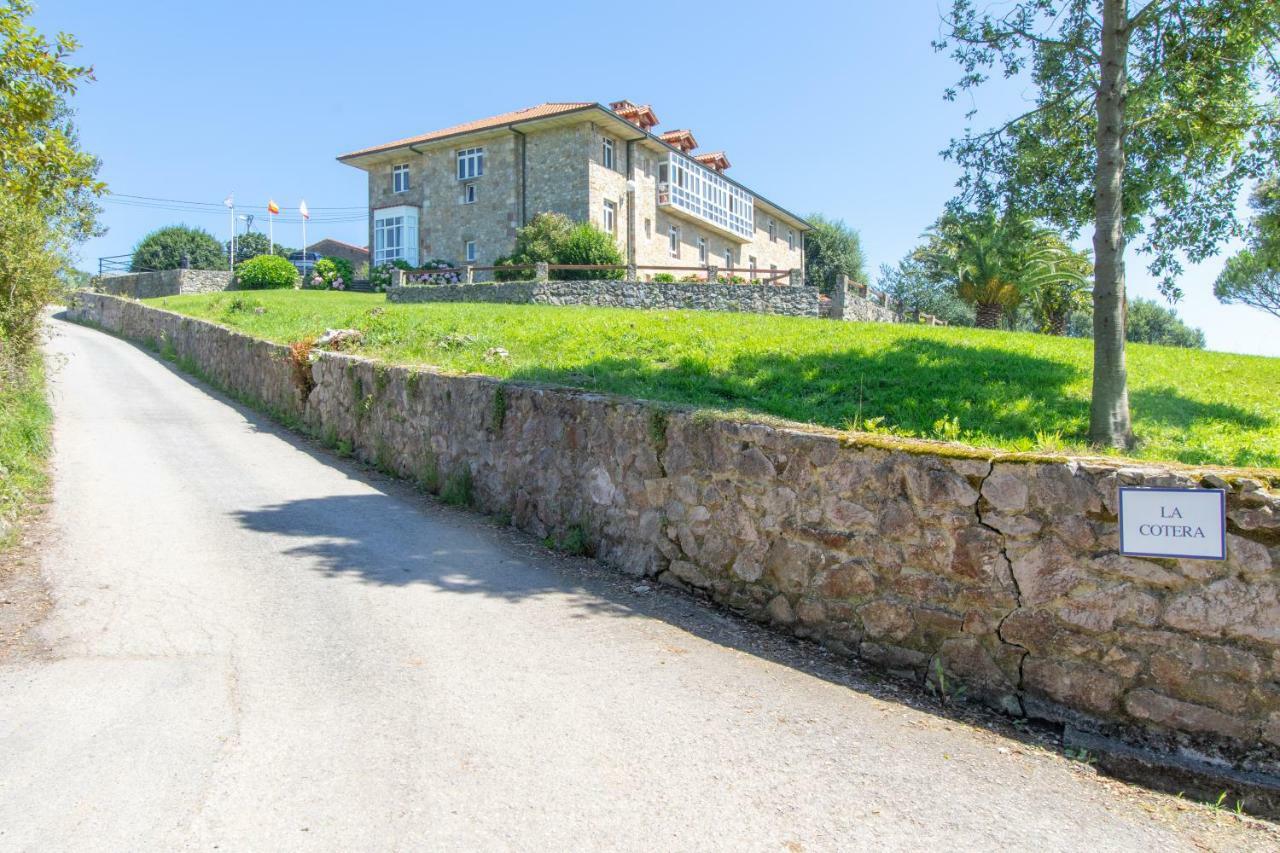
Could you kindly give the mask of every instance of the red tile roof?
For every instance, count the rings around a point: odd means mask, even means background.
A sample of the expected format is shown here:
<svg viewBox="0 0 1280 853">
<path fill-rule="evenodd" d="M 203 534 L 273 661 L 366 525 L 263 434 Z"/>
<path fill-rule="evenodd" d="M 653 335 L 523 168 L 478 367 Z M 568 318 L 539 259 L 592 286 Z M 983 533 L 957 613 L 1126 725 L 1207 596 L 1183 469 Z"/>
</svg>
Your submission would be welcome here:
<svg viewBox="0 0 1280 853">
<path fill-rule="evenodd" d="M 686 129 L 680 129 L 664 132 L 658 136 L 661 140 L 686 152 L 693 150 L 697 147 L 697 143 L 691 131 Z"/>
<path fill-rule="evenodd" d="M 594 102 L 564 102 L 562 103 L 544 103 L 539 105 L 449 127 L 424 134 L 374 146 L 340 155 L 337 159 L 342 160 L 362 155 L 374 153 L 470 132 L 500 127 L 511 123 L 552 116 L 592 106 Z"/>
<path fill-rule="evenodd" d="M 723 151 L 718 151 L 695 155 L 694 154 L 693 159 L 702 164 L 718 171 L 722 172 L 730 167 L 730 163 L 726 155 Z"/>
</svg>

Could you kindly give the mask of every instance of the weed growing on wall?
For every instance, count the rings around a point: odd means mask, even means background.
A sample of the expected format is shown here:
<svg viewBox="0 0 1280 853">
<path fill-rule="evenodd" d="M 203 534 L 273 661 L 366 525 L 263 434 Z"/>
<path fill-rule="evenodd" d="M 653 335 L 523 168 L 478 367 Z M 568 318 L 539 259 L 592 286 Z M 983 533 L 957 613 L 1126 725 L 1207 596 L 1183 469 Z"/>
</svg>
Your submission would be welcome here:
<svg viewBox="0 0 1280 853">
<path fill-rule="evenodd" d="M 474 489 L 472 475 L 470 469 L 464 466 L 459 470 L 450 475 L 445 482 L 440 492 L 440 499 L 448 505 L 462 507 L 471 507 L 474 503 Z"/>
</svg>

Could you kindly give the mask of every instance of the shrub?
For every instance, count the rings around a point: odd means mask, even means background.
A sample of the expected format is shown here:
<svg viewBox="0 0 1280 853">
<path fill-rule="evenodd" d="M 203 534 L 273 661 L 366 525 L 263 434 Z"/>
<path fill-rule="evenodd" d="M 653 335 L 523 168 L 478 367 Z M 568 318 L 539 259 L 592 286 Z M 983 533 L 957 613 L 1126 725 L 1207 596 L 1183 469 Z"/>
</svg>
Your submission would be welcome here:
<svg viewBox="0 0 1280 853">
<path fill-rule="evenodd" d="M 416 272 L 410 274 L 406 277 L 407 283 L 418 284 L 454 284 L 463 280 L 463 273 L 459 272 L 456 264 L 443 259 L 428 259 L 419 266 Z M 442 272 L 431 272 L 431 270 L 439 270 Z"/>
<path fill-rule="evenodd" d="M 322 258 L 315 263 L 311 276 L 303 281 L 303 287 L 309 289 L 323 289 L 344 290 L 350 287 L 354 277 L 350 262 L 340 258 Z"/>
<path fill-rule="evenodd" d="M 377 292 L 381 292 L 391 285 L 391 270 L 396 269 L 408 270 L 413 268 L 408 262 L 399 259 L 372 267 L 369 271 L 368 279 L 373 289 Z"/>
<path fill-rule="evenodd" d="M 181 268 L 184 255 L 189 257 L 191 269 L 226 269 L 227 258 L 222 245 L 213 235 L 202 229 L 183 226 L 169 226 L 149 233 L 134 247 L 130 270 L 135 272 Z"/>
<path fill-rule="evenodd" d="M 652 281 L 656 283 L 674 283 L 677 281 L 673 273 L 656 273 L 652 278 Z"/>
<path fill-rule="evenodd" d="M 556 252 L 556 264 L 622 265 L 624 261 L 613 236 L 587 223 L 581 223 L 573 228 Z M 572 270 L 563 272 L 561 277 L 568 279 L 621 279 L 624 275 L 623 269 L 601 271 L 587 270 Z"/>
<path fill-rule="evenodd" d="M 271 255 L 260 255 L 239 264 L 236 269 L 236 281 L 239 287 L 246 289 L 271 289 L 293 287 L 297 281 L 298 273 L 292 264 L 286 259 Z"/>
</svg>

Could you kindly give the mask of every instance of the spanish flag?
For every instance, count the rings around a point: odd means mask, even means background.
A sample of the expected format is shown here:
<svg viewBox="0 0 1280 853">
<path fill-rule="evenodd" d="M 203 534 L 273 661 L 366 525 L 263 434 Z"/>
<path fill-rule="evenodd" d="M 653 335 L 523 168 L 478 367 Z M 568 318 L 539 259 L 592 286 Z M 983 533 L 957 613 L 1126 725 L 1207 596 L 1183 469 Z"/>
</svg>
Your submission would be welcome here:
<svg viewBox="0 0 1280 853">
<path fill-rule="evenodd" d="M 280 209 L 277 203 L 273 200 L 269 200 L 267 208 L 269 213 L 274 215 L 280 213 Z"/>
</svg>

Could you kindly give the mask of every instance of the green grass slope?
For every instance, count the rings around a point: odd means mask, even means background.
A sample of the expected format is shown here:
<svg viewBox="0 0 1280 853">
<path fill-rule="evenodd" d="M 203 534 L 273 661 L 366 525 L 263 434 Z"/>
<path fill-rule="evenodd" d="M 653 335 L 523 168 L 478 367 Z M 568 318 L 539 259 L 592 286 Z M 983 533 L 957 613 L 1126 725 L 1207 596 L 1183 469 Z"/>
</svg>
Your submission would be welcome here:
<svg viewBox="0 0 1280 853">
<path fill-rule="evenodd" d="M 852 323 L 746 314 L 473 304 L 392 305 L 379 295 L 308 291 L 166 297 L 148 301 L 162 308 L 214 321 L 276 342 L 290 342 L 334 328 L 359 328 L 366 336 L 365 354 L 396 363 L 418 364 L 726 410 L 741 410 L 839 429 L 862 429 L 1018 451 L 1083 451 L 1087 425 L 1091 358 L 1090 341 L 972 329 Z M 1131 455 L 1146 459 L 1235 466 L 1280 467 L 1280 359 L 1144 345 L 1129 345 L 1131 404 L 1140 445 Z M 488 351 L 499 346 L 510 354 L 505 359 Z"/>
<path fill-rule="evenodd" d="M 0 431 L 0 520 L 0 549 L 11 545 L 17 536 L 17 523 L 43 491 L 47 482 L 46 467 L 53 417 L 45 392 L 44 364 L 37 353 L 25 364 L 7 369 L 0 364 Z"/>
</svg>

